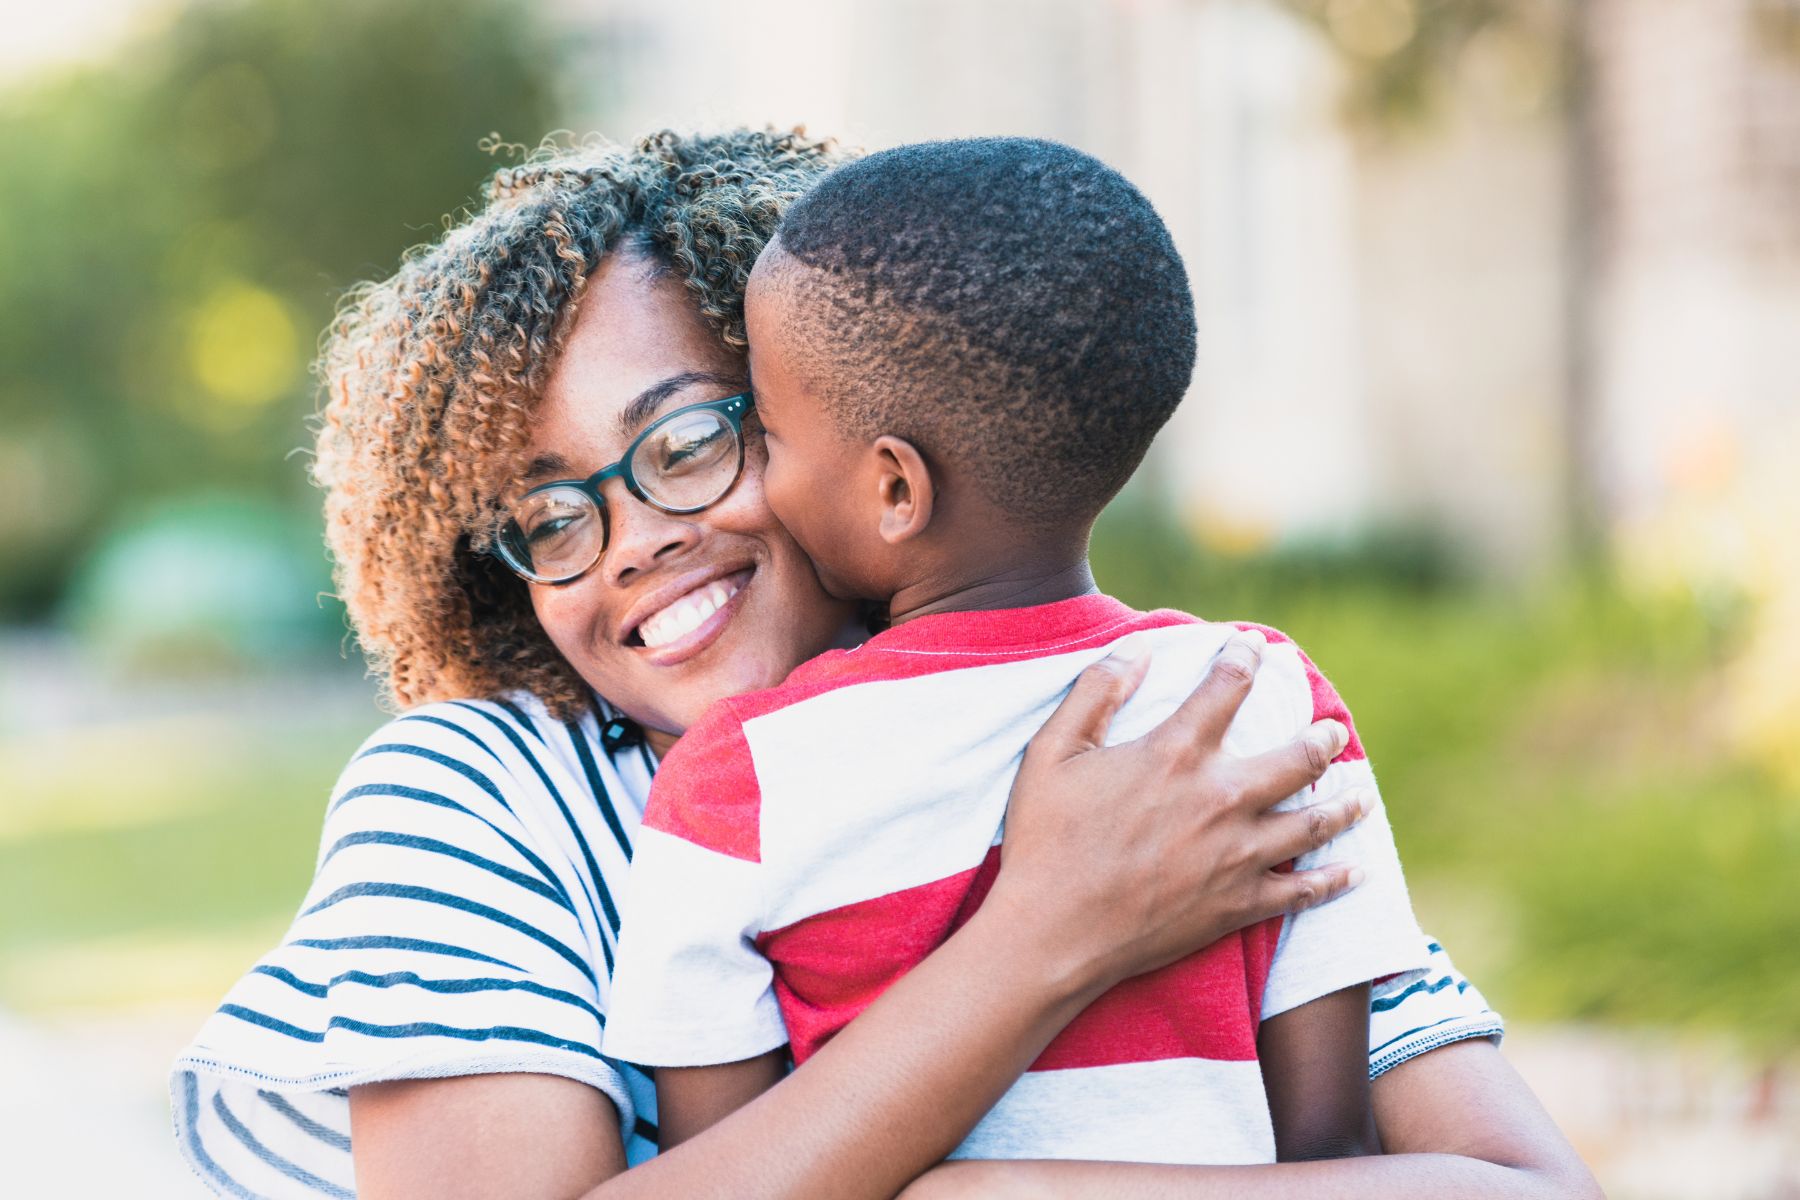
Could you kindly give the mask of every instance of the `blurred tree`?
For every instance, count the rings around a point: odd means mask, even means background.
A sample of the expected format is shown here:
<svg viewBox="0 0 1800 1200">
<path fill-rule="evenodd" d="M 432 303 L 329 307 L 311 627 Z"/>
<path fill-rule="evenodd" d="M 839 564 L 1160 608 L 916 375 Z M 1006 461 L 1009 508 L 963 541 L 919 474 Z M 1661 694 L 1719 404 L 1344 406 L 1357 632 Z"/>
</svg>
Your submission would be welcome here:
<svg viewBox="0 0 1800 1200">
<path fill-rule="evenodd" d="M 1536 78 L 1557 101 L 1555 116 L 1564 147 L 1563 378 L 1561 393 L 1561 502 L 1565 548 L 1571 561 L 1586 566 L 1603 565 L 1609 552 L 1599 486 L 1601 456 L 1596 391 L 1595 331 L 1600 250 L 1594 233 L 1602 221 L 1602 149 L 1592 99 L 1596 41 L 1593 0 L 1278 0 L 1282 5 L 1314 24 L 1334 44 L 1348 67 L 1350 114 L 1364 126 L 1385 129 L 1419 124 L 1428 118 L 1472 52 L 1485 52 L 1513 75 Z M 1776 43 L 1793 22 L 1797 0 L 1756 0 L 1767 40 Z"/>
<path fill-rule="evenodd" d="M 1441 88 L 1461 67 L 1465 51 L 1484 37 L 1503 43 L 1504 54 L 1522 68 L 1532 58 L 1546 64 L 1555 61 L 1557 28 L 1566 7 L 1581 0 L 1278 0 L 1282 5 L 1317 26 L 1339 50 L 1350 69 L 1350 108 L 1361 119 L 1385 125 L 1415 122 L 1429 114 Z"/>
<path fill-rule="evenodd" d="M 42 611 L 101 532 L 149 496 L 222 488 L 307 505 L 299 465 L 284 465 L 312 403 L 307 368 L 317 334 L 347 284 L 392 270 L 405 246 L 430 238 L 492 164 L 477 144 L 490 131 L 543 131 L 559 102 L 560 54 L 533 12 L 511 0 L 218 0 L 189 7 L 164 33 L 130 47 L 104 69 L 87 69 L 0 96 L 0 394 L 0 618 Z"/>
</svg>

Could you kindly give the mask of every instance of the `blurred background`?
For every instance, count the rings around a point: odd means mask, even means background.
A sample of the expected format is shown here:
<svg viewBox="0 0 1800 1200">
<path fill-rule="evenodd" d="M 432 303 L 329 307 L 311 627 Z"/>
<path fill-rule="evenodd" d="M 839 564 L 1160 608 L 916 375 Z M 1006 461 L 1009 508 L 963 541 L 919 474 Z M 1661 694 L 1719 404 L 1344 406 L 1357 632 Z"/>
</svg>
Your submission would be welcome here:
<svg viewBox="0 0 1800 1200">
<path fill-rule="evenodd" d="M 197 1195 L 169 1141 L 162 1072 L 229 983 L 281 933 L 308 881 L 327 790 L 351 749 L 380 719 L 331 590 L 304 459 L 316 338 L 348 284 L 391 272 L 405 247 L 437 236 L 490 171 L 554 129 L 629 137 L 652 128 L 797 122 L 869 149 L 926 137 L 1001 132 L 1055 136 L 1105 157 L 1145 188 L 1176 232 L 1200 296 L 1203 353 L 1193 393 L 1095 545 L 1101 583 L 1133 602 L 1271 622 L 1293 632 L 1341 686 L 1372 749 L 1424 920 L 1513 1024 L 1507 1048 L 1617 1198 L 1800 1196 L 1800 262 L 1800 0 L 276 0 L 64 0 L 7 15 L 0 43 L 0 1079 L 0 1190 L 15 1195 Z"/>
</svg>

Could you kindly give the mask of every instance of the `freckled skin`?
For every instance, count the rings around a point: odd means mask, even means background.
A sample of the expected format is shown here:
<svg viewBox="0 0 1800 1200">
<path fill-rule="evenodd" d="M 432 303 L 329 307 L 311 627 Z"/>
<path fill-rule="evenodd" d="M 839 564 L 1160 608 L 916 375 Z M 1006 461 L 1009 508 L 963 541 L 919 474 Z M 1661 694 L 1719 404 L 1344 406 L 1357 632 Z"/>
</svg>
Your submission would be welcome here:
<svg viewBox="0 0 1800 1200">
<path fill-rule="evenodd" d="M 731 493 L 703 512 L 672 516 L 641 503 L 616 479 L 603 488 L 611 513 L 611 541 L 598 564 L 568 585 L 530 585 L 533 607 L 544 630 L 572 666 L 607 698 L 644 725 L 659 753 L 719 698 L 776 685 L 798 664 L 844 640 L 858 640 L 853 607 L 826 595 L 805 555 L 773 515 L 763 494 L 764 449 L 753 416 L 747 425 L 746 468 Z M 636 432 L 618 429 L 618 414 L 643 390 L 678 374 L 705 371 L 742 379 L 745 363 L 722 345 L 671 276 L 655 276 L 643 259 L 614 255 L 592 276 L 573 329 L 540 403 L 528 457 L 553 453 L 570 464 L 570 477 L 582 478 L 619 458 Z M 634 603 L 678 574 L 713 566 L 754 569 L 735 614 L 717 639 L 695 656 L 667 666 L 651 662 L 646 649 L 620 641 L 616 630 Z M 659 412 L 723 397 L 739 389 L 699 382 L 671 397 Z"/>
</svg>

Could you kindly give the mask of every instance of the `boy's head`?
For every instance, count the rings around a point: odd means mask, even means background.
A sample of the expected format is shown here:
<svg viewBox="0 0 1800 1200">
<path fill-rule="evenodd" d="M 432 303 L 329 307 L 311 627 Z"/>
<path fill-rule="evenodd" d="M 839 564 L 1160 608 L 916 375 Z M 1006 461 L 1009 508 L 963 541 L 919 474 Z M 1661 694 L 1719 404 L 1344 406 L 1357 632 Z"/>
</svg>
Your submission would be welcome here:
<svg viewBox="0 0 1800 1200">
<path fill-rule="evenodd" d="M 1189 385 L 1195 354 L 1195 316 L 1186 273 L 1163 223 L 1138 189 L 1097 159 L 1057 143 L 1025 138 L 984 138 L 903 146 L 836 169 L 791 207 L 749 280 L 746 310 L 752 380 L 769 441 L 768 498 L 836 594 L 882 599 L 927 580 L 964 587 L 989 570 L 1029 568 L 1031 555 L 1083 544 L 1092 521 L 1134 470 Z"/>
</svg>

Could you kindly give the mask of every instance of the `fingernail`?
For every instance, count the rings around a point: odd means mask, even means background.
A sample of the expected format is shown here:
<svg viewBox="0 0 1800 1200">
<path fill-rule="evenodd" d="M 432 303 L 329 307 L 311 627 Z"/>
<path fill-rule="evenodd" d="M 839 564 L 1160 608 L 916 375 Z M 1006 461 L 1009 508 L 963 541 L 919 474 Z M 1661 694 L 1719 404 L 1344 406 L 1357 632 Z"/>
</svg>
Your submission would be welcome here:
<svg viewBox="0 0 1800 1200">
<path fill-rule="evenodd" d="M 1366 816 L 1372 811 L 1374 796 L 1370 790 L 1358 788 L 1352 791 L 1347 798 L 1356 811 L 1359 819 Z"/>
<path fill-rule="evenodd" d="M 1254 671 L 1260 666 L 1262 647 L 1246 638 L 1239 636 L 1228 640 L 1218 653 L 1218 659 L 1238 664 L 1248 670 Z"/>
<path fill-rule="evenodd" d="M 1362 884 L 1366 878 L 1366 873 L 1364 869 L 1360 867 L 1352 867 L 1347 876 L 1347 880 L 1349 888 L 1354 888 Z"/>
<path fill-rule="evenodd" d="M 1335 758 L 1348 744 L 1349 736 L 1347 727 L 1337 720 L 1329 718 L 1316 723 L 1313 729 L 1323 736 L 1325 746 L 1329 749 L 1331 757 Z"/>
<path fill-rule="evenodd" d="M 1267 638 L 1259 629 L 1239 630 L 1230 640 L 1234 644 L 1245 647 L 1253 654 L 1259 657 L 1267 645 Z"/>
<path fill-rule="evenodd" d="M 1122 665 L 1135 665 L 1148 657 L 1149 647 L 1146 640 L 1136 635 L 1130 635 L 1115 644 L 1108 656 L 1108 658 Z"/>
</svg>

